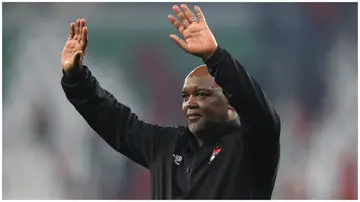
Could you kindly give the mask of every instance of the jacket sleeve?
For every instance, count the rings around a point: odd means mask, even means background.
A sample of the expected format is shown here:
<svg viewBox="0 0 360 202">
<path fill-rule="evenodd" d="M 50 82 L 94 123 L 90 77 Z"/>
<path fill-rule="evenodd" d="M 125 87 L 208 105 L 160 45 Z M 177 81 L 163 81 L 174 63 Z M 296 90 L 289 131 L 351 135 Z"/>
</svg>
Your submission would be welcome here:
<svg viewBox="0 0 360 202">
<path fill-rule="evenodd" d="M 231 56 L 229 52 L 219 46 L 213 56 L 205 62 L 208 67 L 210 74 L 214 77 L 217 84 L 221 86 L 231 106 L 235 108 L 240 117 L 241 123 L 244 128 L 252 130 L 253 137 L 250 138 L 257 143 L 261 143 L 263 149 L 276 147 L 279 141 L 280 129 L 280 120 L 278 115 L 275 111 L 270 102 L 261 88 L 254 78 L 249 75 L 249 74 L 239 62 Z"/>
<path fill-rule="evenodd" d="M 251 158 L 259 180 L 270 178 L 272 174 L 276 173 L 279 157 L 280 120 L 278 115 L 275 111 L 270 102 L 257 82 L 246 71 L 243 66 L 226 51 L 220 47 L 218 48 L 212 57 L 205 62 L 208 67 L 210 74 L 214 77 L 217 84 L 221 86 L 229 101 L 230 105 L 234 107 L 239 114 L 242 126 L 245 130 L 249 130 L 249 137 L 245 137 L 250 145 L 246 145 L 252 156 Z"/>
<path fill-rule="evenodd" d="M 210 74 L 214 77 L 217 84 L 221 86 L 230 103 L 236 110 L 240 116 L 241 123 L 245 126 L 255 126 L 265 128 L 268 130 L 275 131 L 278 135 L 280 128 L 280 119 L 256 80 L 249 75 L 241 64 L 235 59 L 224 49 L 219 46 L 213 56 L 205 62 L 208 67 Z"/>
<path fill-rule="evenodd" d="M 136 114 L 132 113 L 131 109 L 123 104 L 119 103 L 113 95 L 101 87 L 99 83 L 87 67 L 83 65 L 80 73 L 69 75 L 63 73 L 61 84 L 67 98 L 91 127 L 113 148 L 135 162 L 149 169 L 155 157 L 161 148 L 160 144 L 165 145 L 171 141 L 170 136 L 179 130 L 176 128 L 159 126 L 146 123 L 140 120 Z"/>
</svg>

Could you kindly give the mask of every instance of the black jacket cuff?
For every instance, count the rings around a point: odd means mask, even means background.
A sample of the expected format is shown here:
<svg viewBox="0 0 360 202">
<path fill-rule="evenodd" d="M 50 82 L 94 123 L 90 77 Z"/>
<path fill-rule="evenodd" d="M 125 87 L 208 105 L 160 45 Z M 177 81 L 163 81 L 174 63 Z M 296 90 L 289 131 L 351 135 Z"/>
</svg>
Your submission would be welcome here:
<svg viewBox="0 0 360 202">
<path fill-rule="evenodd" d="M 87 78 L 89 74 L 89 70 L 87 66 L 83 65 L 82 66 L 79 70 L 73 71 L 69 73 L 67 73 L 63 70 L 62 69 L 63 75 L 63 81 L 70 84 L 78 83 L 83 81 Z"/>
<path fill-rule="evenodd" d="M 205 64 L 206 64 L 211 75 L 217 70 L 219 62 L 220 63 L 226 57 L 226 53 L 225 49 L 224 49 L 219 46 L 218 46 L 216 50 L 212 56 L 207 60 L 205 61 L 204 59 Z"/>
</svg>

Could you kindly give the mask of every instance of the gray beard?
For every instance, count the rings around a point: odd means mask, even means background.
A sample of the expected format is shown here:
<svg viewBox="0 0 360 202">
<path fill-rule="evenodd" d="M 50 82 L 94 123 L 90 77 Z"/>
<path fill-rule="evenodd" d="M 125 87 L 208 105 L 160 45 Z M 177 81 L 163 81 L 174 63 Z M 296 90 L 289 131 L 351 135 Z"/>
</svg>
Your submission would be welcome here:
<svg viewBox="0 0 360 202">
<path fill-rule="evenodd" d="M 221 122 L 206 122 L 202 120 L 199 120 L 199 122 L 195 124 L 188 125 L 189 129 L 194 135 L 197 138 L 201 140 L 204 140 L 204 137 L 207 135 L 209 135 L 209 131 L 213 130 L 211 129 L 217 126 L 216 125 L 223 123 Z M 225 120 L 224 122 L 226 122 Z"/>
</svg>

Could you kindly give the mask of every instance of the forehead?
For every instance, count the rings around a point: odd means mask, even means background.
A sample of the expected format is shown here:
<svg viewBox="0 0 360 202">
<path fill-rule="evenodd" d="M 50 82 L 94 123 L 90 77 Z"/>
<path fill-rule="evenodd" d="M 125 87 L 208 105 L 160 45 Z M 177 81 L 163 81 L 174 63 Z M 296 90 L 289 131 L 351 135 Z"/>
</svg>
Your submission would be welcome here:
<svg viewBox="0 0 360 202">
<path fill-rule="evenodd" d="M 202 89 L 208 89 L 210 89 L 209 90 L 220 87 L 216 84 L 214 77 L 213 77 L 210 75 L 191 75 L 186 77 L 184 83 L 183 87 L 183 91 L 188 91 Z"/>
</svg>

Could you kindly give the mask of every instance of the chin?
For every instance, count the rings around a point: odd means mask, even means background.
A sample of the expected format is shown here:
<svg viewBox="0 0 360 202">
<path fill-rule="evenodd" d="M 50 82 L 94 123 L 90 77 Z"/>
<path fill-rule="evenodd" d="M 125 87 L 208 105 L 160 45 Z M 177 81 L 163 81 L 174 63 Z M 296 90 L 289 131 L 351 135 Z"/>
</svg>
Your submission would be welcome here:
<svg viewBox="0 0 360 202">
<path fill-rule="evenodd" d="M 193 123 L 188 125 L 190 131 L 194 134 L 200 133 L 200 132 L 204 130 L 205 127 L 203 123 L 201 122 L 199 123 Z"/>
</svg>

